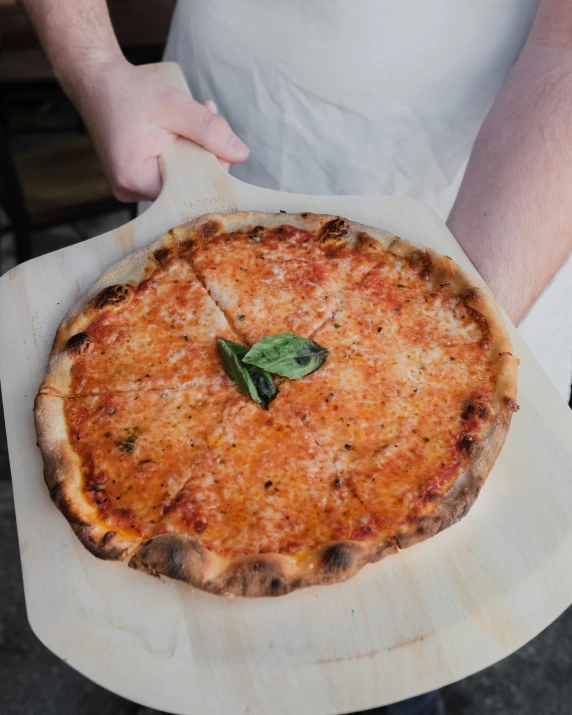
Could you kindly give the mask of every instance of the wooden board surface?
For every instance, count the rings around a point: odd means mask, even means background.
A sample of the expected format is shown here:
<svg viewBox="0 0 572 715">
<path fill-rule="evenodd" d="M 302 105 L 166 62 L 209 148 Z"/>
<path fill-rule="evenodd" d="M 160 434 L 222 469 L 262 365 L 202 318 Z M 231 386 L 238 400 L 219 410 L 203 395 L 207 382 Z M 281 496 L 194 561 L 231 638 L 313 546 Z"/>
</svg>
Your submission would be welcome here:
<svg viewBox="0 0 572 715">
<path fill-rule="evenodd" d="M 207 211 L 251 210 L 332 213 L 386 229 L 448 255 L 476 276 L 466 256 L 433 211 L 411 200 L 382 197 L 317 197 L 287 194 L 253 187 L 228 177 L 210 154 L 180 139 L 162 158 L 165 187 L 158 200 L 135 221 L 107 234 L 33 260 L 13 269 L 0 280 L 0 368 L 28 616 L 34 632 L 49 649 L 95 682 L 127 698 L 158 709 L 188 715 L 327 715 L 374 707 L 451 683 L 510 654 L 554 620 L 572 600 L 572 414 L 512 326 L 515 353 L 521 358 L 519 404 L 505 448 L 472 512 L 461 523 L 428 541 L 369 567 L 344 584 L 300 591 L 278 599 L 234 600 L 213 596 L 174 582 L 155 580 L 122 564 L 98 561 L 83 548 L 49 498 L 42 477 L 42 463 L 33 428 L 32 402 L 45 370 L 54 331 L 72 304 L 105 269 L 172 227 Z M 175 65 L 156 65 L 178 86 L 184 81 Z"/>
</svg>

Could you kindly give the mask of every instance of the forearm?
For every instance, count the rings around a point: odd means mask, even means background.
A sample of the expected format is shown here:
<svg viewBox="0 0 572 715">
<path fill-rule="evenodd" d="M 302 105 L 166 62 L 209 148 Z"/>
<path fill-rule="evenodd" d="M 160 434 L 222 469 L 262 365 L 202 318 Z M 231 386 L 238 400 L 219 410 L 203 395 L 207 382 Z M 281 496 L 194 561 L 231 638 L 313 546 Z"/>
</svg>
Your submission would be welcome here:
<svg viewBox="0 0 572 715">
<path fill-rule="evenodd" d="M 36 31 L 42 45 L 58 78 L 65 90 L 76 104 L 81 104 L 84 88 L 97 77 L 105 65 L 123 58 L 110 19 L 106 0 L 20 0 Z"/>
<path fill-rule="evenodd" d="M 514 322 L 518 322 L 553 276 L 572 249 L 572 0 L 545 0 L 541 6 L 528 41 L 480 131 L 458 196 L 448 221 L 449 227 Z"/>
<path fill-rule="evenodd" d="M 115 196 L 123 202 L 157 198 L 162 182 L 157 158 L 180 136 L 190 139 L 216 155 L 225 168 L 229 163 L 244 161 L 248 156 L 248 149 L 234 133 L 229 125 L 208 103 L 200 104 L 160 74 L 131 64 L 123 56 L 114 33 L 105 0 L 20 0 L 29 16 L 59 80 L 72 100 L 81 112 Z"/>
</svg>

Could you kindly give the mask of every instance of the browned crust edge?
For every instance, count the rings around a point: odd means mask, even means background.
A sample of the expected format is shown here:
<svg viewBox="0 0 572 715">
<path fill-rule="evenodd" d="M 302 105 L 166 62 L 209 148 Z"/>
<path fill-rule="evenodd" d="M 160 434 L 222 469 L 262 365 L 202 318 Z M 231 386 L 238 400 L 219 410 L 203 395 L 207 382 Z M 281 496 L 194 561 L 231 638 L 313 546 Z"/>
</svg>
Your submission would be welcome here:
<svg viewBox="0 0 572 715">
<path fill-rule="evenodd" d="M 473 463 L 457 479 L 445 498 L 430 515 L 425 517 L 409 532 L 400 534 L 384 543 L 341 541 L 325 545 L 313 550 L 303 559 L 299 560 L 278 554 L 266 554 L 238 559 L 223 559 L 188 536 L 177 534 L 164 534 L 149 539 L 140 546 L 130 560 L 129 566 L 156 576 L 163 575 L 217 595 L 249 597 L 270 597 L 279 596 L 301 588 L 343 582 L 358 573 L 366 564 L 376 562 L 389 555 L 427 539 L 455 524 L 469 512 L 502 448 L 513 411 L 505 410 L 496 417 L 484 440 L 476 445 Z"/>
<path fill-rule="evenodd" d="M 356 574 L 363 566 L 433 536 L 465 516 L 475 501 L 502 448 L 516 404 L 518 359 L 512 354 L 512 346 L 496 301 L 482 281 L 468 275 L 449 258 L 403 240 L 385 231 L 329 215 L 242 212 L 231 214 L 207 214 L 168 232 L 148 248 L 128 257 L 105 273 L 66 317 L 56 335 L 48 375 L 36 400 L 36 422 L 39 444 L 45 460 L 45 478 L 54 501 L 87 549 L 100 558 L 123 559 L 132 554 L 129 566 L 158 576 L 164 575 L 216 594 L 253 597 L 282 595 L 299 588 L 341 582 Z M 196 238 L 208 239 L 220 231 L 229 233 L 251 226 L 278 226 L 284 224 L 319 232 L 322 240 L 334 246 L 343 243 L 359 250 L 372 250 L 371 236 L 385 250 L 418 264 L 420 271 L 433 281 L 434 288 L 447 282 L 469 308 L 481 315 L 488 325 L 487 347 L 497 379 L 497 388 L 493 404 L 494 418 L 482 439 L 474 447 L 470 466 L 457 479 L 440 504 L 406 533 L 401 533 L 384 543 L 346 541 L 327 544 L 313 550 L 303 560 L 275 553 L 237 559 L 223 559 L 189 537 L 178 534 L 165 534 L 154 537 L 138 546 L 131 541 L 118 539 L 112 544 L 103 542 L 105 529 L 94 521 L 86 503 L 77 497 L 80 472 L 76 456 L 68 445 L 62 399 L 52 395 L 66 395 L 66 378 L 76 348 L 82 349 L 83 340 L 74 337 L 97 316 L 97 296 L 108 286 L 139 283 L 167 258 L 187 249 Z M 54 430 L 54 413 L 58 413 L 61 424 Z M 47 403 L 48 396 L 62 405 L 58 408 Z"/>
<path fill-rule="evenodd" d="M 153 246 L 163 247 L 173 241 L 171 231 L 157 240 L 152 246 L 133 253 L 103 273 L 100 277 L 69 311 L 58 328 L 52 346 L 46 375 L 39 389 L 39 393 L 65 397 L 71 395 L 71 371 L 75 361 L 91 348 L 88 332 L 88 327 L 104 313 L 121 311 L 127 307 L 134 295 L 134 289 L 150 276 L 160 265 L 153 252 Z"/>
<path fill-rule="evenodd" d="M 96 509 L 84 498 L 81 486 L 83 479 L 79 457 L 73 450 L 70 444 L 64 410 L 64 399 L 50 395 L 38 394 L 34 401 L 34 416 L 38 442 L 44 461 L 44 478 L 52 500 L 65 517 L 82 544 L 93 554 L 99 558 L 117 560 L 125 559 L 140 542 L 127 537 L 118 530 L 114 531 L 102 524 Z"/>
<path fill-rule="evenodd" d="M 302 560 L 274 553 L 236 559 L 223 559 L 189 537 L 181 534 L 163 534 L 144 542 L 130 560 L 129 566 L 156 576 L 163 575 L 217 595 L 249 597 L 279 596 L 304 587 L 324 585 L 345 581 L 353 576 L 367 563 L 379 560 L 387 555 L 398 552 L 394 541 L 372 545 L 365 549 L 357 542 L 340 541 L 324 545 L 312 551 Z"/>
</svg>

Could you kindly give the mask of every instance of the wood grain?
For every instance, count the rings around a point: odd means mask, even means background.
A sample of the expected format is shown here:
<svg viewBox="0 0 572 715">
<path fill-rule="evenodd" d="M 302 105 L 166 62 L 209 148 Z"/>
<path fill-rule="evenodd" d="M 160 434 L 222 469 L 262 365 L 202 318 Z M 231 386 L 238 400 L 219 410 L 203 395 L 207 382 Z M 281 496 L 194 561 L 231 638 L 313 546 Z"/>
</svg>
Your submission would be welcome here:
<svg viewBox="0 0 572 715">
<path fill-rule="evenodd" d="M 511 338 L 521 360 L 519 410 L 503 451 L 474 509 L 462 522 L 431 540 L 363 570 L 357 577 L 340 585 L 303 590 L 278 599 L 229 600 L 150 578 L 118 564 L 98 561 L 82 547 L 48 497 L 33 428 L 32 401 L 44 373 L 53 335 L 70 306 L 105 269 L 173 226 L 207 211 L 246 210 L 332 213 L 384 228 L 450 256 L 475 276 L 474 268 L 435 213 L 412 200 L 383 197 L 318 197 L 287 194 L 253 187 L 226 176 L 212 155 L 180 139 L 162 158 L 165 187 L 158 200 L 134 221 L 118 230 L 17 266 L 0 280 L 0 367 L 28 614 L 33 630 L 48 648 L 97 683 L 127 698 L 161 710 L 190 714 L 317 715 L 350 712 L 398 700 L 450 683 L 503 658 L 548 626 L 572 601 L 572 414 L 512 326 Z M 181 87 L 183 81 L 176 65 L 154 66 Z"/>
</svg>

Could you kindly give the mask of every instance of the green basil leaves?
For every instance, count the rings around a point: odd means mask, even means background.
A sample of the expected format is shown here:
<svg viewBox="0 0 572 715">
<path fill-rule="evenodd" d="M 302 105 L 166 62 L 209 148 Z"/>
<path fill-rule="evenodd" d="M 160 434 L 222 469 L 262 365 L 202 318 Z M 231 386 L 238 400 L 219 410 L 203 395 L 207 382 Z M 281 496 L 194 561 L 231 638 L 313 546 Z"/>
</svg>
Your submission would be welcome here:
<svg viewBox="0 0 572 715">
<path fill-rule="evenodd" d="M 277 396 L 277 391 L 272 378 L 268 372 L 253 365 L 244 364 L 243 359 L 248 352 L 248 348 L 240 344 L 221 338 L 217 338 L 218 350 L 222 360 L 225 371 L 234 382 L 258 404 L 267 410 L 270 402 Z"/>
<path fill-rule="evenodd" d="M 217 337 L 218 348 L 225 371 L 236 384 L 258 404 L 267 410 L 269 403 L 278 395 L 270 372 L 292 379 L 299 379 L 319 369 L 326 361 L 329 351 L 310 339 L 304 338 L 291 333 L 281 333 L 276 335 L 264 337 L 249 349 L 241 344 Z"/>
<path fill-rule="evenodd" d="M 299 379 L 319 369 L 325 362 L 329 351 L 310 339 L 304 338 L 291 333 L 280 333 L 280 334 L 264 337 L 251 348 L 243 358 L 244 363 L 258 367 L 269 372 L 293 379 Z"/>
</svg>

